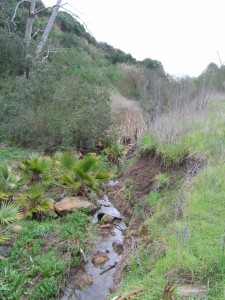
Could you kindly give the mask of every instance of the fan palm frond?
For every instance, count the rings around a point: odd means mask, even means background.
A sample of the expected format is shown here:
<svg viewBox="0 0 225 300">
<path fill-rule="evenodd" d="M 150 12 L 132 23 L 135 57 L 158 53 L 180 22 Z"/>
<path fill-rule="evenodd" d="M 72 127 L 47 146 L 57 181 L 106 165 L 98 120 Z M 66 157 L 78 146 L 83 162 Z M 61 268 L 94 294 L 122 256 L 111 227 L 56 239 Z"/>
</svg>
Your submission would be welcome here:
<svg viewBox="0 0 225 300">
<path fill-rule="evenodd" d="M 97 164 L 99 160 L 97 157 L 93 156 L 87 156 L 81 160 L 77 162 L 73 169 L 73 170 L 80 169 L 84 172 L 90 172 Z"/>
<path fill-rule="evenodd" d="M 1 204 L 0 213 L 0 223 L 5 224 L 9 224 L 17 219 L 16 218 L 16 217 L 19 212 L 19 206 L 14 203 L 10 203 L 4 202 Z"/>
<path fill-rule="evenodd" d="M 27 193 L 27 194 L 30 199 L 35 201 L 39 199 L 44 193 L 44 189 L 41 185 L 35 184 L 37 185 L 33 185 L 28 188 Z"/>
</svg>

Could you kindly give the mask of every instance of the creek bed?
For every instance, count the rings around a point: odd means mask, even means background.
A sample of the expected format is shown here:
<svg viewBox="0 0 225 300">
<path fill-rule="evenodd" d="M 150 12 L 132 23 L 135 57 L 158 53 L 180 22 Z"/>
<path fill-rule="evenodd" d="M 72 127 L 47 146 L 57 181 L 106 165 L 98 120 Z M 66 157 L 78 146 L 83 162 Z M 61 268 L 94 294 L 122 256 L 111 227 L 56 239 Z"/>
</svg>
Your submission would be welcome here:
<svg viewBox="0 0 225 300">
<path fill-rule="evenodd" d="M 103 199 L 99 200 L 100 208 L 95 214 L 93 218 L 93 224 L 97 224 L 105 215 L 114 217 L 110 224 L 100 225 L 97 231 L 99 234 L 97 241 L 95 243 L 90 255 L 86 258 L 80 274 L 78 273 L 70 282 L 61 300 L 102 300 L 106 299 L 111 287 L 113 286 L 113 275 L 115 271 L 115 267 L 122 257 L 124 237 L 124 230 L 126 229 L 126 225 L 123 221 L 119 211 L 113 206 L 106 194 Z M 80 285 L 80 289 L 76 286 Z M 79 285 L 78 283 L 81 280 Z"/>
</svg>

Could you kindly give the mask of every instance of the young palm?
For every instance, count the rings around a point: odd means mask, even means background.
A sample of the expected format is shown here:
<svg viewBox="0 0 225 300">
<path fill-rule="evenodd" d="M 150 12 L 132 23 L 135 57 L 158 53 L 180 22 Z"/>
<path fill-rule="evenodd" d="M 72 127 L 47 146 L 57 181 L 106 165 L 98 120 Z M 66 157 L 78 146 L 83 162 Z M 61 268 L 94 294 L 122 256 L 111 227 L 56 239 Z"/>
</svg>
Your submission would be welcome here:
<svg viewBox="0 0 225 300">
<path fill-rule="evenodd" d="M 52 181 L 51 170 L 52 162 L 51 158 L 47 157 L 41 157 L 35 156 L 27 160 L 23 160 L 20 164 L 20 168 L 29 181 L 29 185 L 36 184 L 42 184 L 46 186 L 50 185 Z"/>
<path fill-rule="evenodd" d="M 1 203 L 0 212 L 0 243 L 5 242 L 8 238 L 9 237 L 5 235 L 5 231 L 11 226 L 14 221 L 16 221 L 16 218 L 20 210 L 19 209 L 18 205 L 17 205 L 14 203 L 3 202 Z"/>
<path fill-rule="evenodd" d="M 98 189 L 99 183 L 112 177 L 112 174 L 108 173 L 99 173 L 98 170 L 98 163 L 99 159 L 97 157 L 91 156 L 87 156 L 81 160 L 77 161 L 77 163 L 73 166 L 72 171 L 61 176 L 61 179 L 62 183 L 71 188 L 74 190 L 76 195 L 80 195 L 88 196 L 89 191 L 93 191 L 97 193 L 100 191 Z"/>
<path fill-rule="evenodd" d="M 25 214 L 28 218 L 41 218 L 41 217 L 45 211 L 46 211 L 50 208 L 50 204 L 48 199 L 43 198 L 44 192 L 44 188 L 40 185 L 36 184 L 31 186 L 27 189 L 26 194 L 21 197 L 18 201 L 18 202 Z"/>
<path fill-rule="evenodd" d="M 13 191 L 18 190 L 18 189 L 23 181 L 23 180 L 22 176 L 21 176 L 14 171 L 13 171 L 12 167 L 4 163 L 4 164 L 0 166 L 0 200 L 9 200 L 11 196 L 12 198 L 13 192 Z"/>
</svg>

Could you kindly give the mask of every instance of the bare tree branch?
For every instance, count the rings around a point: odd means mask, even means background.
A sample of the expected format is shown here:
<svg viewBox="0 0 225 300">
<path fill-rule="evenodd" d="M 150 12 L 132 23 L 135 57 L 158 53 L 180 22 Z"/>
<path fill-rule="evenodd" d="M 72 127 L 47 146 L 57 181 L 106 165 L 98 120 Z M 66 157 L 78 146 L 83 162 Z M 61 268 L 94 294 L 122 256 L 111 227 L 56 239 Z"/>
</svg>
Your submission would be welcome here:
<svg viewBox="0 0 225 300">
<path fill-rule="evenodd" d="M 11 19 L 11 21 L 15 26 L 14 20 L 16 16 L 18 8 L 19 8 L 20 4 L 24 3 L 25 2 L 31 2 L 28 0 L 21 0 L 21 1 L 17 3 L 14 13 Z"/>
<path fill-rule="evenodd" d="M 41 30 L 39 27 L 32 36 L 33 39 Z M 43 30 L 42 29 L 42 31 L 43 31 Z"/>
<path fill-rule="evenodd" d="M 42 58 L 42 62 L 44 62 L 44 60 L 48 58 L 50 53 L 52 52 L 56 52 L 55 48 L 51 49 L 48 49 L 46 55 Z"/>
<path fill-rule="evenodd" d="M 217 53 L 220 64 L 220 67 L 223 65 L 220 55 L 219 51 L 216 51 L 216 53 Z"/>
</svg>

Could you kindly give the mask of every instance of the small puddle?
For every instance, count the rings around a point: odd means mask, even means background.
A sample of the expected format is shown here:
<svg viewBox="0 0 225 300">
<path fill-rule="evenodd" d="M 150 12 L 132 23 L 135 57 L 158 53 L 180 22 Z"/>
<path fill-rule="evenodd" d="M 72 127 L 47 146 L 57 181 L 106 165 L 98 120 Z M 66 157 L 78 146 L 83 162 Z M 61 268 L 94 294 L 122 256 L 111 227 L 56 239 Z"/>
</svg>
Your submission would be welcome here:
<svg viewBox="0 0 225 300">
<path fill-rule="evenodd" d="M 67 287 L 64 295 L 60 300 L 102 300 L 106 299 L 110 289 L 113 285 L 113 275 L 115 271 L 115 267 L 122 257 L 124 237 L 124 231 L 126 227 L 125 223 L 124 223 L 118 210 L 113 206 L 108 197 L 105 194 L 104 198 L 98 201 L 101 207 L 95 214 L 93 218 L 93 224 L 97 224 L 101 218 L 105 216 L 114 217 L 114 220 L 108 224 L 100 225 L 96 232 L 99 232 L 99 236 L 90 255 L 86 258 L 86 262 L 82 268 L 83 278 L 81 274 L 80 279 L 76 279 L 76 275 L 72 282 Z M 85 285 L 80 289 L 76 287 L 78 281 L 87 281 L 89 285 Z"/>
</svg>

